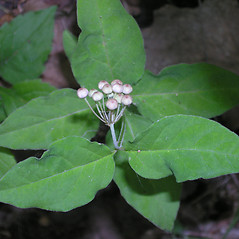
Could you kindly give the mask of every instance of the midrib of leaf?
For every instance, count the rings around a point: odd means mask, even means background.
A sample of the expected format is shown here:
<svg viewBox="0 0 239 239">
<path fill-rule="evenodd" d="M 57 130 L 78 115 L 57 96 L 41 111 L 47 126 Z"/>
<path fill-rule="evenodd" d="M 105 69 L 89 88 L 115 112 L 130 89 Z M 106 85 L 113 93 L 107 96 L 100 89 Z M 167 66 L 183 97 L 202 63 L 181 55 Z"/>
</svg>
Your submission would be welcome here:
<svg viewBox="0 0 239 239">
<path fill-rule="evenodd" d="M 108 50 L 106 46 L 107 46 L 107 42 L 106 42 L 104 30 L 102 20 L 103 22 L 103 20 L 99 13 L 100 13 L 98 3 L 97 6 L 97 14 L 99 17 L 99 21 L 102 34 L 102 43 L 104 51 L 106 56 L 107 64 L 109 67 L 112 78 L 112 79 L 114 78 L 111 65 L 110 62 Z"/>
<path fill-rule="evenodd" d="M 89 163 L 82 165 L 77 166 L 67 170 L 65 170 L 59 173 L 57 173 L 53 175 L 49 176 L 45 178 L 39 179 L 39 180 L 27 183 L 21 185 L 16 187 L 8 187 L 7 189 L 1 190 L 0 191 L 1 192 L 2 192 L 14 189 L 18 189 L 32 184 L 39 183 L 43 181 L 48 180 L 52 178 L 60 176 L 62 174 L 74 171 L 79 169 L 83 170 L 83 167 L 87 166 L 91 164 L 94 164 L 104 159 L 105 158 L 110 156 L 114 154 L 109 154 L 111 155 L 107 155 L 99 159 Z M 1 179 L 1 180 L 5 178 L 3 177 L 6 177 L 6 173 Z M 40 160 L 45 160 L 43 159 L 42 159 Z M 79 173 L 80 175 L 80 172 Z"/>
<path fill-rule="evenodd" d="M 212 153 L 220 155 L 233 157 L 237 157 L 236 155 L 222 152 L 220 151 L 209 150 L 199 149 L 187 149 L 182 148 L 178 149 L 164 149 L 152 150 L 148 149 L 150 150 L 144 150 L 146 149 L 142 150 L 140 148 L 140 153 L 143 152 L 151 152 L 155 153 L 166 152 L 170 153 L 168 152 L 172 151 L 188 151 L 205 152 Z M 136 153 L 136 151 L 134 150 L 126 150 L 126 152 Z"/>
<path fill-rule="evenodd" d="M 11 130 L 10 133 L 17 132 L 17 131 L 32 127 L 37 126 L 43 124 L 47 122 L 53 121 L 55 120 L 64 118 L 74 114 L 79 113 L 83 111 L 89 110 L 90 109 L 86 108 L 84 109 L 70 113 L 62 116 L 50 119 L 45 120 L 34 124 L 23 127 L 20 129 Z M 1 134 L 1 131 L 0 134 L 1 135 L 8 134 L 10 132 L 3 133 Z M 40 117 L 39 115 L 38 117 Z M 45 119 L 44 117 L 43 119 Z"/>
<path fill-rule="evenodd" d="M 23 44 L 20 45 L 22 46 L 16 49 L 15 48 L 11 55 L 10 54 L 8 58 L 5 58 L 5 59 L 4 63 L 1 64 L 2 66 L 9 62 L 10 60 L 11 62 L 12 57 L 13 57 L 20 51 L 26 46 L 24 45 L 27 45 L 29 40 L 32 36 L 33 35 L 40 29 L 45 22 L 45 19 L 43 19 L 41 23 L 38 26 L 26 40 Z"/>
<path fill-rule="evenodd" d="M 236 89 L 231 87 L 229 88 L 222 88 L 207 90 L 201 90 L 185 91 L 172 92 L 156 93 L 152 93 L 144 94 L 146 93 L 133 95 L 135 97 L 153 96 L 168 95 L 173 95 L 186 94 L 201 93 L 217 91 L 223 91 L 231 89 L 229 90 L 234 90 Z"/>
</svg>

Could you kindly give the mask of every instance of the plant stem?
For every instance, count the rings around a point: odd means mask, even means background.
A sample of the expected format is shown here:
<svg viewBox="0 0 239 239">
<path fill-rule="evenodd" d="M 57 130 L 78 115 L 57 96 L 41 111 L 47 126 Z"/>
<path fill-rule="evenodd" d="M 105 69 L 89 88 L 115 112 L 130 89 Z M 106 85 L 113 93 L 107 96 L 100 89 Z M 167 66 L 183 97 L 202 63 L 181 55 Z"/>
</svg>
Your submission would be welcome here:
<svg viewBox="0 0 239 239">
<path fill-rule="evenodd" d="M 120 149 L 118 145 L 118 143 L 116 137 L 114 126 L 114 123 L 112 123 L 111 125 L 110 123 L 110 128 L 113 141 L 115 148 L 116 149 Z"/>
</svg>

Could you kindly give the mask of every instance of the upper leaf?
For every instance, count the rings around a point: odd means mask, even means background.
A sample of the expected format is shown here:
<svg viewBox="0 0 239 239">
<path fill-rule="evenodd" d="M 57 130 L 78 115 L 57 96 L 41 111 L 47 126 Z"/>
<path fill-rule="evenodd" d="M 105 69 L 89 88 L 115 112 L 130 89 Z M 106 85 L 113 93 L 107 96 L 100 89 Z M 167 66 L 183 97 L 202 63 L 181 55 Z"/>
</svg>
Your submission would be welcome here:
<svg viewBox="0 0 239 239">
<path fill-rule="evenodd" d="M 83 86 L 89 88 L 95 88 L 100 80 L 104 80 L 111 81 L 115 79 L 119 79 L 126 83 L 132 83 L 138 81 L 142 74 L 143 74 L 145 62 L 145 56 L 142 37 L 139 29 L 135 21 L 125 10 L 119 0 L 78 0 L 77 3 L 78 24 L 82 31 L 79 38 L 77 48 L 76 48 L 71 60 L 73 72 L 78 82 Z"/>
<path fill-rule="evenodd" d="M 9 23 L 4 25 L 0 29 L 0 75 L 7 81 L 12 84 L 29 79 L 35 79 L 44 71 L 44 64 L 50 52 L 52 43 L 53 35 L 54 16 L 56 8 L 52 7 L 44 10 L 34 12 L 30 12 L 22 16 L 21 14 Z"/>
<path fill-rule="evenodd" d="M 200 178 L 210 178 L 233 173 L 239 173 L 239 137 L 219 124 L 213 121 L 199 117 L 182 115 L 176 115 L 174 116 L 166 117 L 153 124 L 150 128 L 139 135 L 133 143 L 129 143 L 126 147 L 127 153 L 129 157 L 129 161 L 131 166 L 141 177 L 157 179 L 165 177 L 174 174 L 178 182 Z"/>
<path fill-rule="evenodd" d="M 181 189 L 181 185 L 175 182 L 175 180 L 172 176 L 165 179 L 155 180 L 146 179 L 141 177 L 134 172 L 129 166 L 128 162 L 127 153 L 120 151 L 115 154 L 116 168 L 114 180 L 119 188 L 122 195 L 130 205 L 134 207 L 141 214 L 154 224 L 162 229 L 167 230 L 172 230 L 179 206 L 180 197 Z"/>
<path fill-rule="evenodd" d="M 169 115 L 180 114 L 196 115 L 209 118 L 214 117 L 223 113 L 239 103 L 239 77 L 233 73 L 218 67 L 204 63 L 199 63 L 190 65 L 186 64 L 181 64 L 165 68 L 157 77 L 149 72 L 145 72 L 142 80 L 135 86 L 132 94 L 139 110 L 143 115 L 152 119 L 153 121 Z"/>
<path fill-rule="evenodd" d="M 88 203 L 93 199 L 97 191 L 106 187 L 111 182 L 114 172 L 114 167 L 113 154 L 106 146 L 96 143 L 92 143 L 85 139 L 78 137 L 69 137 L 58 141 L 51 145 L 50 149 L 39 159 L 32 157 L 19 163 L 4 175 L 0 181 L 0 201 L 12 204 L 18 207 L 24 208 L 35 207 L 57 211 L 68 211 L 74 208 Z"/>
<path fill-rule="evenodd" d="M 10 151 L 11 150 L 9 150 L 5 148 L 0 147 L 0 178 L 16 164 L 16 161 L 14 157 Z"/>
<path fill-rule="evenodd" d="M 14 111 L 19 107 L 25 104 L 32 99 L 35 98 L 42 96 L 46 96 L 47 95 L 55 89 L 54 87 L 46 83 L 44 83 L 40 80 L 28 80 L 30 81 L 25 81 L 18 83 L 17 83 L 11 88 L 6 88 L 0 87 L 0 95 L 3 101 L 3 103 L 4 109 L 7 115 L 8 115 Z"/>
<path fill-rule="evenodd" d="M 71 59 L 72 54 L 73 54 L 75 49 L 77 45 L 77 39 L 74 35 L 69 32 L 70 31 L 65 30 L 63 33 L 63 44 L 65 52 L 68 58 Z"/>
<path fill-rule="evenodd" d="M 19 108 L 11 114 L 9 116 L 0 126 L 0 146 L 2 146 L 14 149 L 47 149 L 52 142 L 67 136 L 73 135 L 82 136 L 89 130 L 95 130 L 98 126 L 98 120 L 93 114 L 89 114 L 90 110 L 86 103 L 78 98 L 75 90 L 69 89 L 63 89 L 61 90 L 57 90 L 53 92 L 48 96 L 36 98 L 25 105 Z"/>
</svg>

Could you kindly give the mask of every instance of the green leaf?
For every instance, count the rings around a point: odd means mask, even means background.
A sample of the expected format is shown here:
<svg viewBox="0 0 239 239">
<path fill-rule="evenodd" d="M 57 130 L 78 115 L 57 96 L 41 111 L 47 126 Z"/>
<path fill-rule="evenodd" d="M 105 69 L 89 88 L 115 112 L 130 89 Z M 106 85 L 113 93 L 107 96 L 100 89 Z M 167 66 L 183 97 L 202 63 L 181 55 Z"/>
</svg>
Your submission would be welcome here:
<svg viewBox="0 0 239 239">
<path fill-rule="evenodd" d="M 73 34 L 66 30 L 63 33 L 63 44 L 65 52 L 68 58 L 71 59 L 72 54 L 73 54 L 75 49 L 77 45 L 77 39 Z"/>
<path fill-rule="evenodd" d="M 239 173 L 239 137 L 235 134 L 214 121 L 195 116 L 177 115 L 163 118 L 155 123 L 147 130 L 140 134 L 133 143 L 126 146 L 127 153 L 129 157 L 129 162 L 131 166 L 141 177 L 157 179 L 165 177 L 174 174 L 178 182 L 200 178 L 210 178 L 233 173 Z"/>
<path fill-rule="evenodd" d="M 145 62 L 145 55 L 142 37 L 138 26 L 133 18 L 125 10 L 119 0 L 78 0 L 77 2 L 78 24 L 82 31 L 79 37 L 78 44 L 71 60 L 73 72 L 78 82 L 83 86 L 89 88 L 95 88 L 100 80 L 112 81 L 114 79 L 119 79 L 126 83 L 133 83 L 139 80 L 143 73 Z"/>
<path fill-rule="evenodd" d="M 142 80 L 135 86 L 132 94 L 135 102 L 140 112 L 145 116 L 154 120 L 156 120 L 169 115 L 179 114 L 196 115 L 211 118 L 221 114 L 233 107 L 239 104 L 239 77 L 233 73 L 218 67 L 204 63 L 199 63 L 197 64 L 180 64 L 166 68 L 157 76 L 147 71 L 144 75 Z"/>
<path fill-rule="evenodd" d="M 17 83 L 11 88 L 6 88 L 0 87 L 0 95 L 3 101 L 4 108 L 7 115 L 8 115 L 14 111 L 19 107 L 25 104 L 32 99 L 42 96 L 46 96 L 47 95 L 55 89 L 54 87 L 46 83 L 44 83 L 40 80 L 28 80 L 30 81 L 25 81 L 18 83 Z"/>
<path fill-rule="evenodd" d="M 61 138 L 73 135 L 82 136 L 89 131 L 98 128 L 98 119 L 92 114 L 85 101 L 78 98 L 75 90 L 69 89 L 63 89 L 52 92 L 49 96 L 41 97 L 32 100 L 22 107 L 19 108 L 11 114 L 9 116 L 0 126 L 0 146 L 2 146 L 13 149 L 47 149 L 51 143 Z"/>
<path fill-rule="evenodd" d="M 0 201 L 14 205 L 21 208 L 36 207 L 49 210 L 60 211 L 68 211 L 72 209 L 89 203 L 94 197 L 97 191 L 106 187 L 112 180 L 114 172 L 114 167 L 113 154 L 106 146 L 96 143 L 92 143 L 85 139 L 78 137 L 67 137 L 52 144 L 47 152 L 44 153 L 41 159 L 32 157 L 19 163 L 1 178 L 0 183 Z"/>
<path fill-rule="evenodd" d="M 0 122 L 2 122 L 7 116 L 5 110 L 3 106 L 3 102 L 1 98 L 0 99 Z"/>
<path fill-rule="evenodd" d="M 10 151 L 11 150 L 9 150 L 5 148 L 0 147 L 0 178 L 16 164 L 16 161 L 14 157 Z"/>
<path fill-rule="evenodd" d="M 54 16 L 56 7 L 52 7 L 47 9 L 39 11 L 26 13 L 25 15 L 20 15 L 7 24 L 3 25 L 0 29 L 0 40 L 1 44 L 0 49 L 0 74 L 8 83 L 14 84 L 29 79 L 35 79 L 44 71 L 44 64 L 51 50 L 53 36 Z"/>
<path fill-rule="evenodd" d="M 134 172 L 130 167 L 128 163 L 127 153 L 120 151 L 115 155 L 116 165 L 116 169 L 114 179 L 120 190 L 121 194 L 129 204 L 137 210 L 137 211 L 154 224 L 164 230 L 172 230 L 179 206 L 180 195 L 181 189 L 181 185 L 175 182 L 175 180 L 172 176 L 164 179 L 157 180 L 147 179 L 141 177 Z"/>
<path fill-rule="evenodd" d="M 125 142 L 129 141 L 133 141 L 137 135 L 143 131 L 150 126 L 151 126 L 152 122 L 152 121 L 148 119 L 143 117 L 143 116 L 128 112 L 125 112 L 125 119 L 126 127 L 125 138 Z"/>
</svg>

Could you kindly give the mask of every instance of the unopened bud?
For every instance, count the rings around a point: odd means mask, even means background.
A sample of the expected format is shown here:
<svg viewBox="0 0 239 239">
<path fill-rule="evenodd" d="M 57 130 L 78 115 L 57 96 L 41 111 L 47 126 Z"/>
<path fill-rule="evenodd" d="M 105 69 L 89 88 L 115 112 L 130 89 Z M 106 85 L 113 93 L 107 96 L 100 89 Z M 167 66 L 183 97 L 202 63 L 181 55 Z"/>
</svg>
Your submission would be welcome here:
<svg viewBox="0 0 239 239">
<path fill-rule="evenodd" d="M 130 84 L 127 84 L 123 85 L 123 93 L 126 94 L 130 94 L 133 90 L 132 86 Z"/>
<path fill-rule="evenodd" d="M 92 99 L 95 101 L 98 101 L 102 99 L 103 97 L 103 93 L 98 91 L 96 92 L 92 95 Z"/>
<path fill-rule="evenodd" d="M 122 93 L 123 90 L 123 86 L 117 83 L 112 86 L 112 90 L 116 93 Z"/>
<path fill-rule="evenodd" d="M 120 79 L 116 79 L 112 81 L 111 84 L 112 86 L 116 84 L 123 85 L 122 81 L 118 80 Z"/>
<path fill-rule="evenodd" d="M 79 98 L 86 98 L 88 94 L 88 90 L 85 88 L 80 88 L 77 90 L 77 94 Z"/>
<path fill-rule="evenodd" d="M 115 98 L 120 105 L 122 102 L 122 100 L 123 94 L 115 94 L 114 96 L 114 100 Z"/>
<path fill-rule="evenodd" d="M 108 84 L 105 84 L 103 88 L 102 89 L 103 93 L 108 94 L 112 93 L 112 86 Z"/>
<path fill-rule="evenodd" d="M 104 86 L 106 84 L 108 84 L 108 82 L 103 80 L 102 82 L 101 80 L 98 84 L 98 88 L 101 90 Z"/>
<path fill-rule="evenodd" d="M 127 106 L 128 104 L 129 106 L 132 102 L 132 96 L 128 95 L 124 95 L 122 98 L 122 103 Z"/>
<path fill-rule="evenodd" d="M 117 100 L 112 98 L 110 99 L 106 102 L 106 107 L 110 110 L 115 110 L 118 106 Z"/>
<path fill-rule="evenodd" d="M 95 89 L 91 89 L 89 92 L 88 96 L 91 97 L 92 97 L 92 95 L 96 92 L 98 91 Z"/>
</svg>

